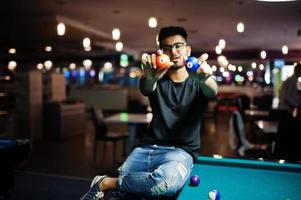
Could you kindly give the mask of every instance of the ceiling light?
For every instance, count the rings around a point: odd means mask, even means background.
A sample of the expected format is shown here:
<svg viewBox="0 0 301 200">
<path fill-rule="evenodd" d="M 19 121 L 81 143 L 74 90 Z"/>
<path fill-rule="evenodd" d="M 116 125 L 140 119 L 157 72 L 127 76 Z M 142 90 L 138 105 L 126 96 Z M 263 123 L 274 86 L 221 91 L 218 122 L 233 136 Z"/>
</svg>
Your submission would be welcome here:
<svg viewBox="0 0 301 200">
<path fill-rule="evenodd" d="M 285 45 L 283 45 L 282 48 L 282 52 L 284 55 L 288 54 L 288 47 Z"/>
<path fill-rule="evenodd" d="M 220 39 L 218 45 L 219 43 L 219 46 L 223 49 L 224 49 L 226 45 L 226 41 L 224 39 Z"/>
<path fill-rule="evenodd" d="M 113 40 L 119 40 L 120 38 L 120 30 L 118 28 L 114 28 L 112 31 L 112 36 Z"/>
<path fill-rule="evenodd" d="M 113 70 L 113 64 L 110 62 L 106 62 L 105 64 L 104 62 L 103 71 L 104 72 L 112 72 Z"/>
<path fill-rule="evenodd" d="M 157 19 L 154 17 L 150 17 L 148 23 L 149 27 L 152 28 L 156 28 L 157 26 Z"/>
<path fill-rule="evenodd" d="M 45 65 L 46 70 L 50 70 L 51 69 L 53 65 L 52 61 L 48 60 L 44 62 L 44 67 Z"/>
<path fill-rule="evenodd" d="M 52 51 L 52 47 L 50 46 L 46 46 L 45 49 L 46 52 L 48 52 Z"/>
<path fill-rule="evenodd" d="M 15 54 L 16 53 L 16 49 L 14 48 L 10 48 L 8 51 L 9 54 Z"/>
<path fill-rule="evenodd" d="M 84 67 L 87 71 L 91 69 L 92 63 L 93 62 L 89 59 L 85 59 L 83 62 Z"/>
<path fill-rule="evenodd" d="M 216 53 L 216 54 L 220 55 L 222 52 L 222 47 L 218 45 L 218 47 L 217 45 L 215 49 Z"/>
<path fill-rule="evenodd" d="M 264 66 L 265 65 L 261 64 L 260 63 L 259 68 L 261 71 L 264 70 Z"/>
<path fill-rule="evenodd" d="M 247 73 L 246 73 L 248 77 L 253 77 L 254 74 L 253 71 L 247 71 Z M 249 80 L 250 80 L 250 79 L 249 78 Z"/>
<path fill-rule="evenodd" d="M 120 62 L 119 63 L 121 67 L 128 67 L 129 63 L 129 59 L 127 54 L 121 54 L 120 58 Z"/>
<path fill-rule="evenodd" d="M 61 36 L 65 35 L 65 30 L 66 28 L 64 23 L 60 22 L 57 26 L 57 33 L 60 37 Z"/>
<path fill-rule="evenodd" d="M 217 71 L 217 69 L 216 65 L 212 65 L 212 71 L 215 71 L 213 72 Z"/>
<path fill-rule="evenodd" d="M 229 63 L 229 62 L 225 56 L 221 55 L 217 57 L 217 63 L 222 67 L 227 67 Z"/>
<path fill-rule="evenodd" d="M 237 25 L 237 32 L 241 33 L 244 32 L 244 24 L 241 22 L 240 21 Z"/>
<path fill-rule="evenodd" d="M 243 71 L 243 67 L 242 66 L 238 66 L 238 71 L 241 72 Z"/>
<path fill-rule="evenodd" d="M 17 66 L 17 65 L 16 61 L 9 61 L 8 64 L 8 69 L 12 71 L 14 71 Z"/>
<path fill-rule="evenodd" d="M 87 37 L 83 39 L 83 47 L 86 48 L 90 47 L 91 43 L 91 42 L 90 38 Z"/>
<path fill-rule="evenodd" d="M 76 68 L 76 64 L 75 63 L 71 63 L 69 66 L 70 71 L 71 70 L 75 70 Z"/>
<path fill-rule="evenodd" d="M 89 74 L 91 77 L 95 77 L 96 72 L 95 71 L 93 68 L 92 70 L 90 70 Z M 101 71 L 100 70 L 99 75 L 101 75 Z"/>
<path fill-rule="evenodd" d="M 38 70 L 42 70 L 43 68 L 43 64 L 42 63 L 38 63 L 36 67 L 37 67 Z"/>
<path fill-rule="evenodd" d="M 231 71 L 236 71 L 236 66 L 232 64 L 229 64 L 228 66 L 228 70 Z"/>
<path fill-rule="evenodd" d="M 262 50 L 260 53 L 260 57 L 263 59 L 265 59 L 267 55 L 266 51 Z"/>
<path fill-rule="evenodd" d="M 122 51 L 123 47 L 123 43 L 121 42 L 117 42 L 115 47 L 116 51 Z"/>
</svg>

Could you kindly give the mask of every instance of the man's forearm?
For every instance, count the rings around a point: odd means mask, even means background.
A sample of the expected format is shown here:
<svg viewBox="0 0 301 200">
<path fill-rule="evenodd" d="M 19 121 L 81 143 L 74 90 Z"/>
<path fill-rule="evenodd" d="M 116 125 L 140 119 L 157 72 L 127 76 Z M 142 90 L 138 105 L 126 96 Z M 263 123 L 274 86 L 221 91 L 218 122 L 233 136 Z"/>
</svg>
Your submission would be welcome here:
<svg viewBox="0 0 301 200">
<path fill-rule="evenodd" d="M 201 88 L 205 96 L 209 98 L 212 98 L 217 95 L 218 89 L 216 82 L 210 75 L 206 80 L 200 81 Z"/>
<path fill-rule="evenodd" d="M 142 76 L 140 80 L 139 86 L 142 93 L 142 94 L 147 95 L 151 94 L 155 89 L 156 87 L 157 80 L 155 79 L 149 79 L 144 76 Z"/>
</svg>

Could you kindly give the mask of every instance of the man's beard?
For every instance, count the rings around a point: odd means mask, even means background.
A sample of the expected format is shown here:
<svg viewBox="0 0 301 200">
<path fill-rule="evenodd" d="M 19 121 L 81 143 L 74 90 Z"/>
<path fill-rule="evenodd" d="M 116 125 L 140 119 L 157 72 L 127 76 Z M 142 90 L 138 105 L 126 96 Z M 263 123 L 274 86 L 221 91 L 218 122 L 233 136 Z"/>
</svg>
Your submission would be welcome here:
<svg viewBox="0 0 301 200">
<path fill-rule="evenodd" d="M 180 61 L 174 64 L 174 65 L 170 67 L 170 70 L 177 70 L 183 67 L 185 67 L 184 62 L 182 61 Z"/>
</svg>

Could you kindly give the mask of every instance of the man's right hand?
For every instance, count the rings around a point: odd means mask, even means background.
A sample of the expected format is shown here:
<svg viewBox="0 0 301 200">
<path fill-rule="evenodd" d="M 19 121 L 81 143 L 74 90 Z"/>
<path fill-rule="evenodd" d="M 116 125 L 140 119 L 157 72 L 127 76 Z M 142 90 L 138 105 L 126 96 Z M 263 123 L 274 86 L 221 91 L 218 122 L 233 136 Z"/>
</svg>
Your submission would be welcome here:
<svg viewBox="0 0 301 200">
<path fill-rule="evenodd" d="M 158 54 L 158 56 L 162 54 L 163 54 L 161 50 L 158 50 L 157 53 L 157 55 L 156 54 L 150 54 L 152 55 L 147 54 L 143 54 L 141 60 L 143 64 L 144 77 L 147 79 L 152 80 L 159 81 L 157 80 L 161 79 L 168 70 L 174 63 L 172 62 L 170 62 L 170 66 L 164 69 L 159 69 L 156 65 L 156 57 Z"/>
</svg>

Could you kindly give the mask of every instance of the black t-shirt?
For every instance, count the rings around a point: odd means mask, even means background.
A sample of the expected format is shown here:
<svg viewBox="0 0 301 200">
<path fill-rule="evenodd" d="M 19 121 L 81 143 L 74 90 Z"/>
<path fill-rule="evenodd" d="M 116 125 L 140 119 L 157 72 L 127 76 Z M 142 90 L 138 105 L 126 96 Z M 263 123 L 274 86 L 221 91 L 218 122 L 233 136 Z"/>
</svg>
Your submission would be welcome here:
<svg viewBox="0 0 301 200">
<path fill-rule="evenodd" d="M 191 154 L 195 159 L 198 154 L 198 151 L 200 147 L 200 131 L 202 114 L 204 113 L 208 102 L 208 98 L 204 96 L 199 83 L 193 80 L 188 77 L 184 82 L 176 83 L 169 79 L 168 76 L 165 76 L 157 82 L 156 89 L 149 95 L 150 105 L 152 109 L 153 117 L 149 127 L 147 137 L 143 140 L 141 145 L 148 144 L 154 144 L 166 146 L 173 146 L 181 148 Z"/>
</svg>

